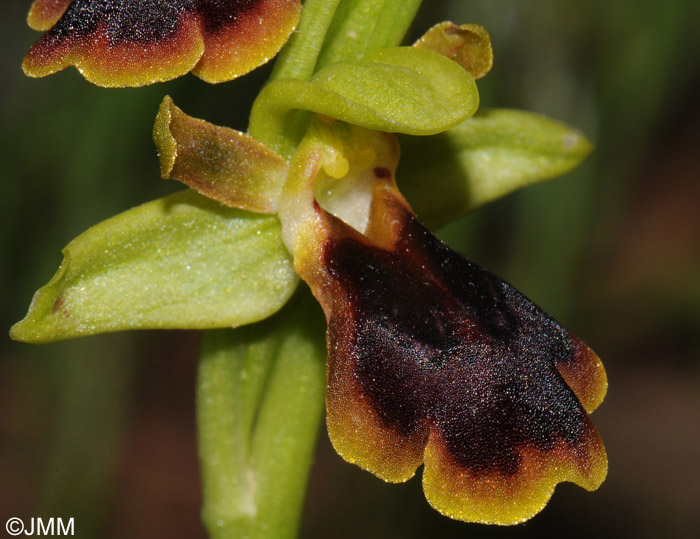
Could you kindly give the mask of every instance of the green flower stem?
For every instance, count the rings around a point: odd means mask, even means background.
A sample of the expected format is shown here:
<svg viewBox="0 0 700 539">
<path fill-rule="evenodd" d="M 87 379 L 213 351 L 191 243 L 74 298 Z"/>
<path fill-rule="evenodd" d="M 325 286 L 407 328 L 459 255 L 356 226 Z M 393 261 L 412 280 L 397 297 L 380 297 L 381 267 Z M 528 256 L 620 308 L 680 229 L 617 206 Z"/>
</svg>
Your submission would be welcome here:
<svg viewBox="0 0 700 539">
<path fill-rule="evenodd" d="M 413 20 L 422 0 L 344 0 L 339 7 L 332 24 L 317 63 L 317 70 L 332 62 L 358 59 L 367 53 L 377 51 L 388 47 L 400 45 Z"/>
<path fill-rule="evenodd" d="M 308 80 L 314 72 L 327 32 L 337 8 L 341 0 L 306 0 L 303 6 L 301 16 L 298 27 L 277 58 L 269 82 L 283 78 L 290 78 Z M 286 147 L 289 151 L 285 157 L 290 157 L 294 147 L 298 144 L 306 129 L 310 115 L 307 111 L 295 110 L 284 116 L 280 115 L 276 119 L 279 124 L 277 131 L 285 131 Z M 263 134 L 256 121 L 251 117 L 248 131 L 252 134 L 261 142 L 269 146 L 273 141 Z"/>
<path fill-rule="evenodd" d="M 199 452 L 201 464 L 204 502 L 202 516 L 211 537 L 249 536 L 256 515 L 253 474 L 249 467 L 249 435 L 259 396 L 274 356 L 276 344 L 272 338 L 265 338 L 265 332 L 259 329 L 263 323 L 238 331 L 226 330 L 208 331 L 203 334 L 199 365 L 197 395 L 197 415 Z M 257 328 L 263 335 L 257 336 L 253 328 Z"/>
<path fill-rule="evenodd" d="M 292 313 L 288 307 L 279 315 L 258 324 L 237 329 L 204 332 L 200 356 L 197 398 L 199 451 L 202 473 L 204 503 L 202 513 L 203 520 L 211 538 L 293 538 L 299 525 L 309 471 L 324 406 L 326 356 L 323 319 L 312 320 L 317 309 L 308 291 Z M 297 31 L 278 59 L 271 78 L 308 78 L 312 75 L 321 46 L 339 0 L 306 0 Z M 300 112 L 290 120 L 292 131 L 302 132 L 309 114 Z M 255 132 L 255 124 L 248 127 Z"/>
<path fill-rule="evenodd" d="M 375 18 L 375 23 L 373 31 L 365 47 L 365 53 L 375 52 L 388 47 L 400 45 L 409 29 L 421 4 L 422 0 L 384 0 L 379 16 Z"/>
<path fill-rule="evenodd" d="M 291 317 L 287 332 L 281 343 L 276 364 L 269 380 L 252 442 L 253 467 L 257 471 L 259 515 L 256 530 L 260 538 L 295 537 L 301 515 L 308 478 L 315 451 L 317 437 L 325 409 L 326 363 L 325 321 L 320 308 L 307 291 L 300 300 L 300 305 Z"/>
<path fill-rule="evenodd" d="M 311 77 L 315 69 L 319 53 L 340 0 L 306 0 L 302 9 L 301 17 L 297 28 L 280 54 L 277 59 L 270 80 L 275 80 L 279 78 L 300 78 L 306 80 Z"/>
<path fill-rule="evenodd" d="M 296 535 L 309 471 L 324 406 L 326 356 L 322 314 L 307 292 L 277 316 L 258 324 L 232 330 L 205 332 L 200 359 L 197 397 L 199 446 L 204 492 L 203 520 L 212 538 L 291 538 Z"/>
</svg>

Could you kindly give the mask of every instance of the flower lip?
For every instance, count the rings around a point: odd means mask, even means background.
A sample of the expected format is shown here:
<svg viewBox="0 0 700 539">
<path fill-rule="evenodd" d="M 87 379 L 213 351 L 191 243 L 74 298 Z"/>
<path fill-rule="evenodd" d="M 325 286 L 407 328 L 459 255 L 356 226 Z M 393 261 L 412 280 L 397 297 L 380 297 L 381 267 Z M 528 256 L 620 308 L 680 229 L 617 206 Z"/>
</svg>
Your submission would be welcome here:
<svg viewBox="0 0 700 539">
<path fill-rule="evenodd" d="M 293 199 L 309 203 L 308 211 L 281 212 L 283 227 L 297 235 L 294 245 L 295 267 L 324 308 L 328 322 L 327 424 L 331 441 L 340 455 L 390 483 L 408 480 L 422 463 L 424 488 L 428 501 L 441 513 L 466 521 L 511 524 L 528 519 L 544 507 L 557 483 L 570 480 L 592 491 L 606 476 L 607 462 L 603 445 L 587 414 L 601 401 L 608 384 L 600 361 L 588 347 L 506 282 L 449 249 L 418 222 L 397 189 L 393 177 L 394 165 L 368 168 L 375 172 L 368 223 L 361 231 L 329 213 L 307 193 L 323 170 L 323 136 L 307 147 L 304 142 L 293 159 L 287 183 L 296 185 L 301 195 Z M 378 150 L 378 159 L 389 152 Z"/>
<path fill-rule="evenodd" d="M 605 452 L 581 402 L 600 399 L 599 395 L 576 395 L 557 368 L 557 363 L 593 365 L 583 369 L 599 373 L 598 380 L 589 381 L 589 391 L 604 392 L 605 378 L 597 358 L 582 343 L 507 283 L 450 250 L 421 226 L 409 212 L 404 214 L 391 249 L 379 248 L 352 233 L 327 239 L 323 261 L 335 289 L 329 320 L 329 374 L 328 415 L 330 436 L 340 453 L 387 480 L 401 480 L 414 471 L 418 457 L 425 463 L 426 494 L 438 510 L 468 520 L 509 523 L 527 518 L 544 505 L 557 481 L 571 480 L 587 488 L 596 488 L 605 476 Z M 367 458 L 365 428 L 391 440 L 390 449 L 379 458 Z M 520 512 L 488 511 L 494 497 L 508 491 L 513 498 L 507 507 L 522 505 Z M 469 478 L 458 497 L 452 491 L 464 476 Z M 426 456 L 415 454 L 419 446 L 427 447 Z M 484 484 L 491 484 L 492 494 L 482 492 Z M 533 499 L 541 502 L 534 510 L 529 504 Z"/>
<path fill-rule="evenodd" d="M 284 44 L 299 20 L 300 0 L 229 0 L 214 2 L 207 0 L 76 0 L 56 3 L 45 0 L 36 0 L 32 6 L 28 20 L 31 27 L 49 30 L 31 49 L 23 64 L 26 74 L 38 77 L 53 73 L 74 64 L 88 80 L 102 86 L 136 86 L 174 78 L 191 71 L 208 82 L 219 82 L 237 77 L 268 61 Z"/>
</svg>

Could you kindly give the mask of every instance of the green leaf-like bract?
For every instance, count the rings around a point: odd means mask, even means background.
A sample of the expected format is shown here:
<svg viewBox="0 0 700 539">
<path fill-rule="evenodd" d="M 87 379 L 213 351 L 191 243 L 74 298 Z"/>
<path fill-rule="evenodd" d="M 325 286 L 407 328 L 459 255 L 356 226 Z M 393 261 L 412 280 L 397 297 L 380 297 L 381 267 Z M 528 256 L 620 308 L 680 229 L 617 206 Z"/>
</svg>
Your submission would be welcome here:
<svg viewBox="0 0 700 539">
<path fill-rule="evenodd" d="M 28 342 L 45 342 L 126 329 L 180 328 L 199 329 L 242 325 L 266 318 L 283 306 L 296 288 L 298 280 L 280 236 L 280 224 L 275 216 L 257 214 L 228 208 L 188 190 L 139 206 L 98 224 L 76 238 L 63 250 L 64 260 L 54 277 L 36 293 L 26 317 L 11 329 L 11 338 Z"/>
<path fill-rule="evenodd" d="M 291 154 L 300 133 L 290 133 L 285 131 L 288 115 L 295 109 L 307 110 L 370 129 L 415 135 L 429 135 L 439 133 L 462 122 L 474 114 L 478 106 L 478 91 L 471 75 L 456 63 L 433 51 L 418 48 L 394 47 L 367 55 L 358 61 L 333 63 L 323 68 L 308 81 L 296 79 L 280 79 L 269 84 L 260 94 L 251 113 L 251 135 L 259 140 L 263 140 L 285 157 Z"/>
<path fill-rule="evenodd" d="M 520 111 L 492 109 L 481 111 L 468 120 L 449 130 L 434 137 L 422 138 L 405 137 L 401 139 L 402 156 L 396 178 L 400 188 L 422 221 L 432 227 L 441 226 L 471 210 L 525 186 L 558 176 L 574 168 L 591 152 L 592 145 L 579 131 L 539 115 Z"/>
</svg>

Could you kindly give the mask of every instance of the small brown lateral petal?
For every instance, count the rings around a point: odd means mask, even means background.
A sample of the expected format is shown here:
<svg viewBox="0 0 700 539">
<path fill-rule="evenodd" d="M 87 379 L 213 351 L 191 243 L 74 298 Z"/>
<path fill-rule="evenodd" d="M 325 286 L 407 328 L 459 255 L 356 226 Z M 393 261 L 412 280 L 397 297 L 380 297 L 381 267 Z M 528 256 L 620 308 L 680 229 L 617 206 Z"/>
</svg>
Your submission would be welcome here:
<svg viewBox="0 0 700 539">
<path fill-rule="evenodd" d="M 479 25 L 474 24 L 456 25 L 450 22 L 443 22 L 431 27 L 413 46 L 427 48 L 445 56 L 458 63 L 476 79 L 482 78 L 491 70 L 493 63 L 493 52 L 490 37 L 487 31 Z"/>
<path fill-rule="evenodd" d="M 23 63 L 25 74 L 36 77 L 48 75 L 73 65 L 91 82 L 106 87 L 137 86 L 172 79 L 191 71 L 208 82 L 221 82 L 244 74 L 272 58 L 286 41 L 298 22 L 300 0 L 76 0 L 70 1 L 35 0 L 29 15 L 30 26 L 42 29 L 51 28 L 31 48 Z"/>
<path fill-rule="evenodd" d="M 204 195 L 228 206 L 263 213 L 274 213 L 288 168 L 287 162 L 279 155 L 248 135 L 232 129 L 218 126 L 186 115 L 175 105 L 170 97 L 166 96 L 161 105 L 154 127 L 153 133 L 160 160 L 162 177 L 176 179 Z"/>
</svg>

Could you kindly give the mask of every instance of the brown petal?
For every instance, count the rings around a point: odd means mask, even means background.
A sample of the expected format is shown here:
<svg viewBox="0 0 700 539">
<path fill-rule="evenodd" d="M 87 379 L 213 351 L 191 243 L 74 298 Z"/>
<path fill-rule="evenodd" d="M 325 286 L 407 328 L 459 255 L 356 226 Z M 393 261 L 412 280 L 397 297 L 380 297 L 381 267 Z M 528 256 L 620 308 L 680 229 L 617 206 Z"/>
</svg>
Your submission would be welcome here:
<svg viewBox="0 0 700 539">
<path fill-rule="evenodd" d="M 175 78 L 191 71 L 208 82 L 221 82 L 244 74 L 269 60 L 284 44 L 299 20 L 300 0 L 141 0 L 75 0 L 68 2 L 37 0 L 30 11 L 29 24 L 42 29 L 56 23 L 31 49 L 23 63 L 24 73 L 36 77 L 49 75 L 73 64 L 90 81 L 103 87 L 137 86 Z"/>
<path fill-rule="evenodd" d="M 204 195 L 228 206 L 263 213 L 274 213 L 288 168 L 287 162 L 279 155 L 248 135 L 232 129 L 218 126 L 186 115 L 166 96 L 161 105 L 154 127 L 154 138 L 159 154 L 162 177 L 176 179 Z"/>
</svg>

